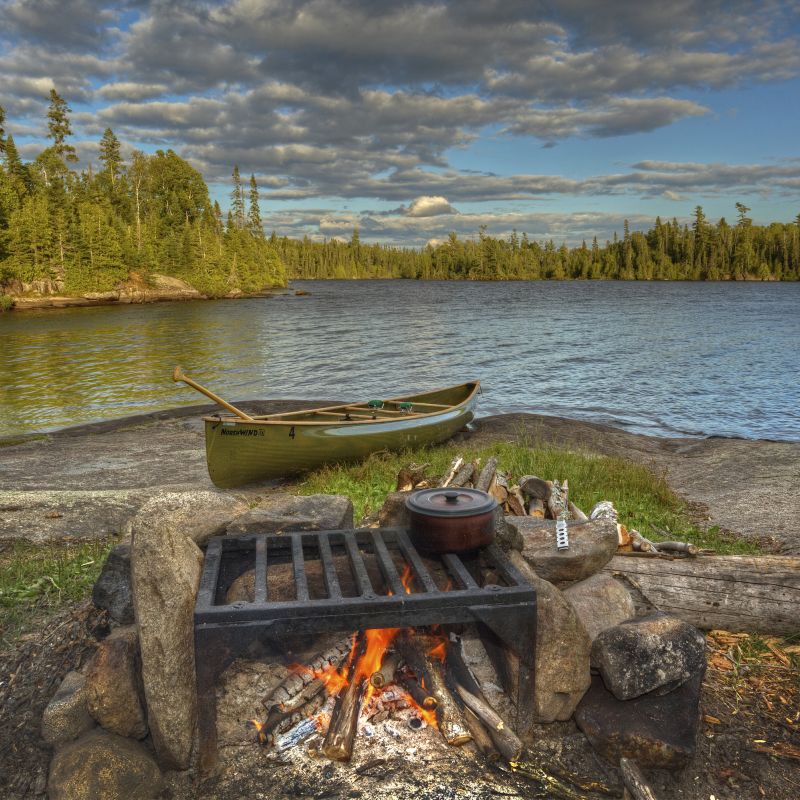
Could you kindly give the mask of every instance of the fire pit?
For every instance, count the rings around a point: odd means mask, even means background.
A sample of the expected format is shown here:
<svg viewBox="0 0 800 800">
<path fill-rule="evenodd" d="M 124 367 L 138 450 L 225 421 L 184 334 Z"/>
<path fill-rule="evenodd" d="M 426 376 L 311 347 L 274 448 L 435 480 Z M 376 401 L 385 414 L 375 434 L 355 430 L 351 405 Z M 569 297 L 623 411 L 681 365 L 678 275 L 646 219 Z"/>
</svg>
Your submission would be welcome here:
<svg viewBox="0 0 800 800">
<path fill-rule="evenodd" d="M 349 664 L 351 686 L 366 677 L 355 668 L 361 654 L 355 651 L 381 635 L 375 630 L 392 628 L 388 641 L 396 637 L 399 629 L 418 629 L 428 626 L 476 624 L 496 650 L 515 654 L 516 674 L 503 674 L 516 704 L 518 729 L 527 731 L 531 718 L 536 627 L 536 593 L 496 545 L 469 555 L 442 554 L 425 559 L 417 552 L 404 529 L 368 529 L 214 538 L 208 544 L 194 616 L 197 681 L 200 767 L 203 772 L 211 772 L 217 759 L 216 700 L 215 686 L 222 671 L 237 658 L 278 658 L 291 663 L 295 646 L 321 634 L 339 631 L 356 634 Z M 357 720 L 362 694 L 354 690 L 337 698 L 337 725 L 345 739 L 351 738 L 352 719 Z M 255 570 L 251 599 L 225 602 L 231 584 L 250 569 Z M 419 637 L 402 635 L 402 648 L 408 662 L 427 657 L 422 630 Z M 285 585 L 275 593 L 276 574 L 289 570 L 292 597 L 288 599 Z M 362 663 L 361 672 L 378 672 L 387 641 L 376 663 Z"/>
</svg>

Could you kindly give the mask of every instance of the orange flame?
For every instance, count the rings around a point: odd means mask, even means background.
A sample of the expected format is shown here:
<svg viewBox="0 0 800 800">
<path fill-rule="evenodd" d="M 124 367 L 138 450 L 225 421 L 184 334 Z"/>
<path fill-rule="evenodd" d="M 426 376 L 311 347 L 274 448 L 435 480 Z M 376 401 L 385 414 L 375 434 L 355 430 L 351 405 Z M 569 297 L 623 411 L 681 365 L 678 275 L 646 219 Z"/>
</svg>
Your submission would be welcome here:
<svg viewBox="0 0 800 800">
<path fill-rule="evenodd" d="M 447 640 L 443 639 L 429 651 L 429 655 L 433 658 L 435 658 L 444 663 L 446 656 L 446 641 Z"/>
<path fill-rule="evenodd" d="M 412 579 L 412 571 L 410 565 L 407 564 L 401 577 L 401 582 L 407 594 L 412 594 L 412 589 L 411 585 Z"/>
</svg>

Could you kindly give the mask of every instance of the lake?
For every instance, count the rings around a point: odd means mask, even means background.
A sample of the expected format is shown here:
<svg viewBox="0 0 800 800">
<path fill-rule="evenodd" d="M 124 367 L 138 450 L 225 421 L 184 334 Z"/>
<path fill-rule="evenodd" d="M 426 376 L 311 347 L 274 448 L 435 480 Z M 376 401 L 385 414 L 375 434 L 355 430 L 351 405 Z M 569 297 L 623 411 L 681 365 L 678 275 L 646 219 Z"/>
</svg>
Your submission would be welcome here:
<svg viewBox="0 0 800 800">
<path fill-rule="evenodd" d="M 340 400 L 380 398 L 479 378 L 484 386 L 478 414 L 526 411 L 605 423 L 653 436 L 715 435 L 800 441 L 800 284 L 752 283 L 326 281 L 294 284 L 311 295 L 20 312 L 0 315 L 0 436 L 16 435 L 203 401 L 199 394 L 170 380 L 174 364 L 181 363 L 186 373 L 228 399 L 257 398 L 314 398 Z"/>
</svg>

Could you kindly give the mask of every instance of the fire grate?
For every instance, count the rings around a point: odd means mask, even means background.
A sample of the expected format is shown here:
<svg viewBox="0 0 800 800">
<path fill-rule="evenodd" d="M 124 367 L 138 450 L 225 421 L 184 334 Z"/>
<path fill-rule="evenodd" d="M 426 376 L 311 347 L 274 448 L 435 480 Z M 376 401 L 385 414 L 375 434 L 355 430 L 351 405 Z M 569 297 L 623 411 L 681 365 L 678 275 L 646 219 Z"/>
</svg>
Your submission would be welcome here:
<svg viewBox="0 0 800 800">
<path fill-rule="evenodd" d="M 524 732 L 532 717 L 534 669 L 533 659 L 536 630 L 536 593 L 495 544 L 467 557 L 448 553 L 423 560 L 404 529 L 366 529 L 356 530 L 267 534 L 213 538 L 208 545 L 194 614 L 200 768 L 207 774 L 216 763 L 217 749 L 215 684 L 226 667 L 238 657 L 290 658 L 289 641 L 335 631 L 352 632 L 369 629 L 476 623 L 490 639 L 517 655 L 519 669 L 505 687 L 516 695 L 517 727 Z M 226 603 L 225 596 L 230 583 L 249 569 L 254 569 L 253 600 Z M 271 597 L 271 570 L 281 567 L 289 570 L 294 598 Z M 481 567 L 486 568 L 497 582 L 480 586 Z M 450 577 L 446 588 L 436 582 L 441 573 Z M 413 577 L 413 589 L 409 585 L 401 571 Z"/>
</svg>

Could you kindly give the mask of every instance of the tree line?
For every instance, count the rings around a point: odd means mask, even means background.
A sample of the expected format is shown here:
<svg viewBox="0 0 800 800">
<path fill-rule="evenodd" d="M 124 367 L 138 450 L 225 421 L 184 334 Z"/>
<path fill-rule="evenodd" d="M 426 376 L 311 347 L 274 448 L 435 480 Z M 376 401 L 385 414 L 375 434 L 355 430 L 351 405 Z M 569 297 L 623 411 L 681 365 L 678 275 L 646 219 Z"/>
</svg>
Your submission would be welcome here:
<svg viewBox="0 0 800 800">
<path fill-rule="evenodd" d="M 600 245 L 595 237 L 589 246 L 585 241 L 578 247 L 556 246 L 552 239 L 541 243 L 514 232 L 506 239 L 491 237 L 482 226 L 476 238 L 461 238 L 451 232 L 446 242 L 428 246 L 420 250 L 362 243 L 357 228 L 349 241 L 332 240 L 323 243 L 272 236 L 271 240 L 282 259 L 290 279 L 388 278 L 494 280 L 599 279 L 646 280 L 800 280 L 800 213 L 792 224 L 774 223 L 765 226 L 753 225 L 747 206 L 736 202 L 738 217 L 733 226 L 723 218 L 716 224 L 709 223 L 701 207 L 697 205 L 691 225 L 657 219 L 649 231 L 631 231 L 626 219 L 622 236 Z"/>
<path fill-rule="evenodd" d="M 79 160 L 70 139 L 72 132 L 67 102 L 51 89 L 47 119 L 50 144 L 29 163 L 22 161 L 12 135 L 4 130 L 5 114 L 0 110 L 0 292 L 18 293 L 32 288 L 41 292 L 72 294 L 110 290 L 134 274 L 145 281 L 154 273 L 180 278 L 207 295 L 218 296 L 236 291 L 251 292 L 273 285 L 285 285 L 285 270 L 262 229 L 257 183 L 251 175 L 249 191 L 243 186 L 238 168 L 234 168 L 231 209 L 224 220 L 219 204 L 211 201 L 202 175 L 170 149 L 149 154 L 135 151 L 127 164 L 118 139 L 109 127 L 99 143 L 99 166 L 78 172 L 72 166 Z"/>
</svg>

